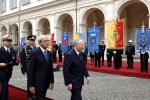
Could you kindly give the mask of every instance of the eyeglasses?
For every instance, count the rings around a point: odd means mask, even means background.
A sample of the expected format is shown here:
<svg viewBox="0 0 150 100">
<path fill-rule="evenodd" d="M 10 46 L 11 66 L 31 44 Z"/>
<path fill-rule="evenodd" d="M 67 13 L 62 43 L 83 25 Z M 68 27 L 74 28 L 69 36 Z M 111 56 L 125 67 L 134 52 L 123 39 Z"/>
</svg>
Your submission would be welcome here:
<svg viewBox="0 0 150 100">
<path fill-rule="evenodd" d="M 41 41 L 44 42 L 49 42 L 49 40 L 43 40 L 45 41 Z"/>
</svg>

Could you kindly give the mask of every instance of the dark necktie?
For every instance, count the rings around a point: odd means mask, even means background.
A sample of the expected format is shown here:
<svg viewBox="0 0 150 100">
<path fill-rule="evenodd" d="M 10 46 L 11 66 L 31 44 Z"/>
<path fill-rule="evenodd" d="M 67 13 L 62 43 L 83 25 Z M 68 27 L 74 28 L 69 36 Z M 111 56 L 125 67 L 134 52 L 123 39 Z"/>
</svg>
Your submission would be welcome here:
<svg viewBox="0 0 150 100">
<path fill-rule="evenodd" d="M 47 51 L 44 51 L 44 55 L 47 61 L 48 61 Z"/>
<path fill-rule="evenodd" d="M 82 62 L 82 54 L 80 52 L 79 57 Z"/>
</svg>

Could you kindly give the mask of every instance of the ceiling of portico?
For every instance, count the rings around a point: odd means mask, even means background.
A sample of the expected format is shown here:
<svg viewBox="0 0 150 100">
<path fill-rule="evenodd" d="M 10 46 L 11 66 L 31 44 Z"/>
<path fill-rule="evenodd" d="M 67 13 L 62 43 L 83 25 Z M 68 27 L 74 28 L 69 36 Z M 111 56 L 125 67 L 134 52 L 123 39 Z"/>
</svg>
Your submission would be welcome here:
<svg viewBox="0 0 150 100">
<path fill-rule="evenodd" d="M 32 34 L 32 26 L 31 22 L 27 21 L 26 21 L 23 26 L 23 30 L 22 28 L 23 32 L 30 34 Z"/>
</svg>

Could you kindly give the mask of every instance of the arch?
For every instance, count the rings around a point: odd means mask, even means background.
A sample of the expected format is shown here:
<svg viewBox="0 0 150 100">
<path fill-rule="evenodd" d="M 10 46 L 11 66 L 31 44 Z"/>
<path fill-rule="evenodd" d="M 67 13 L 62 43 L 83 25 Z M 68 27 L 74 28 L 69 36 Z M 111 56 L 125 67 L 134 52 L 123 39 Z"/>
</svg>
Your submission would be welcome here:
<svg viewBox="0 0 150 100">
<path fill-rule="evenodd" d="M 79 22 L 83 24 L 87 24 L 83 22 L 87 22 L 85 21 L 90 14 L 94 11 L 98 9 L 99 10 L 101 11 L 104 16 L 104 20 L 106 19 L 105 15 L 106 16 L 105 12 L 102 8 L 98 7 L 90 7 L 86 9 L 82 12 L 80 21 Z"/>
<path fill-rule="evenodd" d="M 70 15 L 72 19 L 73 20 L 73 24 L 74 24 L 74 20 L 73 19 L 74 19 L 73 15 L 69 12 L 64 12 L 66 13 L 62 13 L 57 16 L 55 26 L 60 27 L 59 25 L 62 25 L 57 23 L 62 23 L 62 22 L 65 18 L 66 16 Z"/>
<path fill-rule="evenodd" d="M 30 23 L 32 28 L 32 23 L 29 21 L 25 21 L 27 22 L 24 22 L 22 29 L 23 31 L 27 31 L 28 29 L 28 25 L 29 27 Z"/>
<path fill-rule="evenodd" d="M 122 0 L 124 1 L 119 4 L 118 3 L 118 8 L 117 6 L 114 14 L 118 14 L 118 16 L 120 16 L 122 11 L 123 11 L 124 8 L 131 4 L 136 3 L 142 3 L 147 7 L 149 14 L 150 12 L 150 8 L 148 4 L 145 0 L 138 0 L 140 1 L 136 0 L 131 0 L 133 1 L 126 0 Z"/>
<path fill-rule="evenodd" d="M 38 18 L 36 23 L 37 23 L 36 29 L 38 29 L 38 26 L 41 20 L 46 19 L 49 21 L 50 24 L 50 19 L 47 17 L 40 17 L 42 18 Z"/>
</svg>

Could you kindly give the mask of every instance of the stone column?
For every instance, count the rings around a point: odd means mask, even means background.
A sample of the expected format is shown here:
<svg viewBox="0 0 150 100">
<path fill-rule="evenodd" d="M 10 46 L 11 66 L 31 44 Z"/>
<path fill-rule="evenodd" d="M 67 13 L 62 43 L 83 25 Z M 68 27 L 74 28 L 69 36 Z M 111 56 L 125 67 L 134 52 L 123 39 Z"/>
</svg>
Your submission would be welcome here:
<svg viewBox="0 0 150 100">
<path fill-rule="evenodd" d="M 88 38 L 87 35 L 88 37 L 87 33 L 88 35 L 87 28 L 88 26 L 86 24 L 82 24 L 82 23 L 78 26 L 80 26 L 79 29 L 80 33 L 85 33 L 86 40 L 85 38 L 86 42 L 85 40 L 86 44 L 88 42 Z"/>
<path fill-rule="evenodd" d="M 58 40 L 56 41 L 57 45 L 59 41 L 62 41 L 62 35 L 64 28 L 60 27 L 55 26 L 57 27 L 55 27 L 54 40 Z"/>
</svg>

